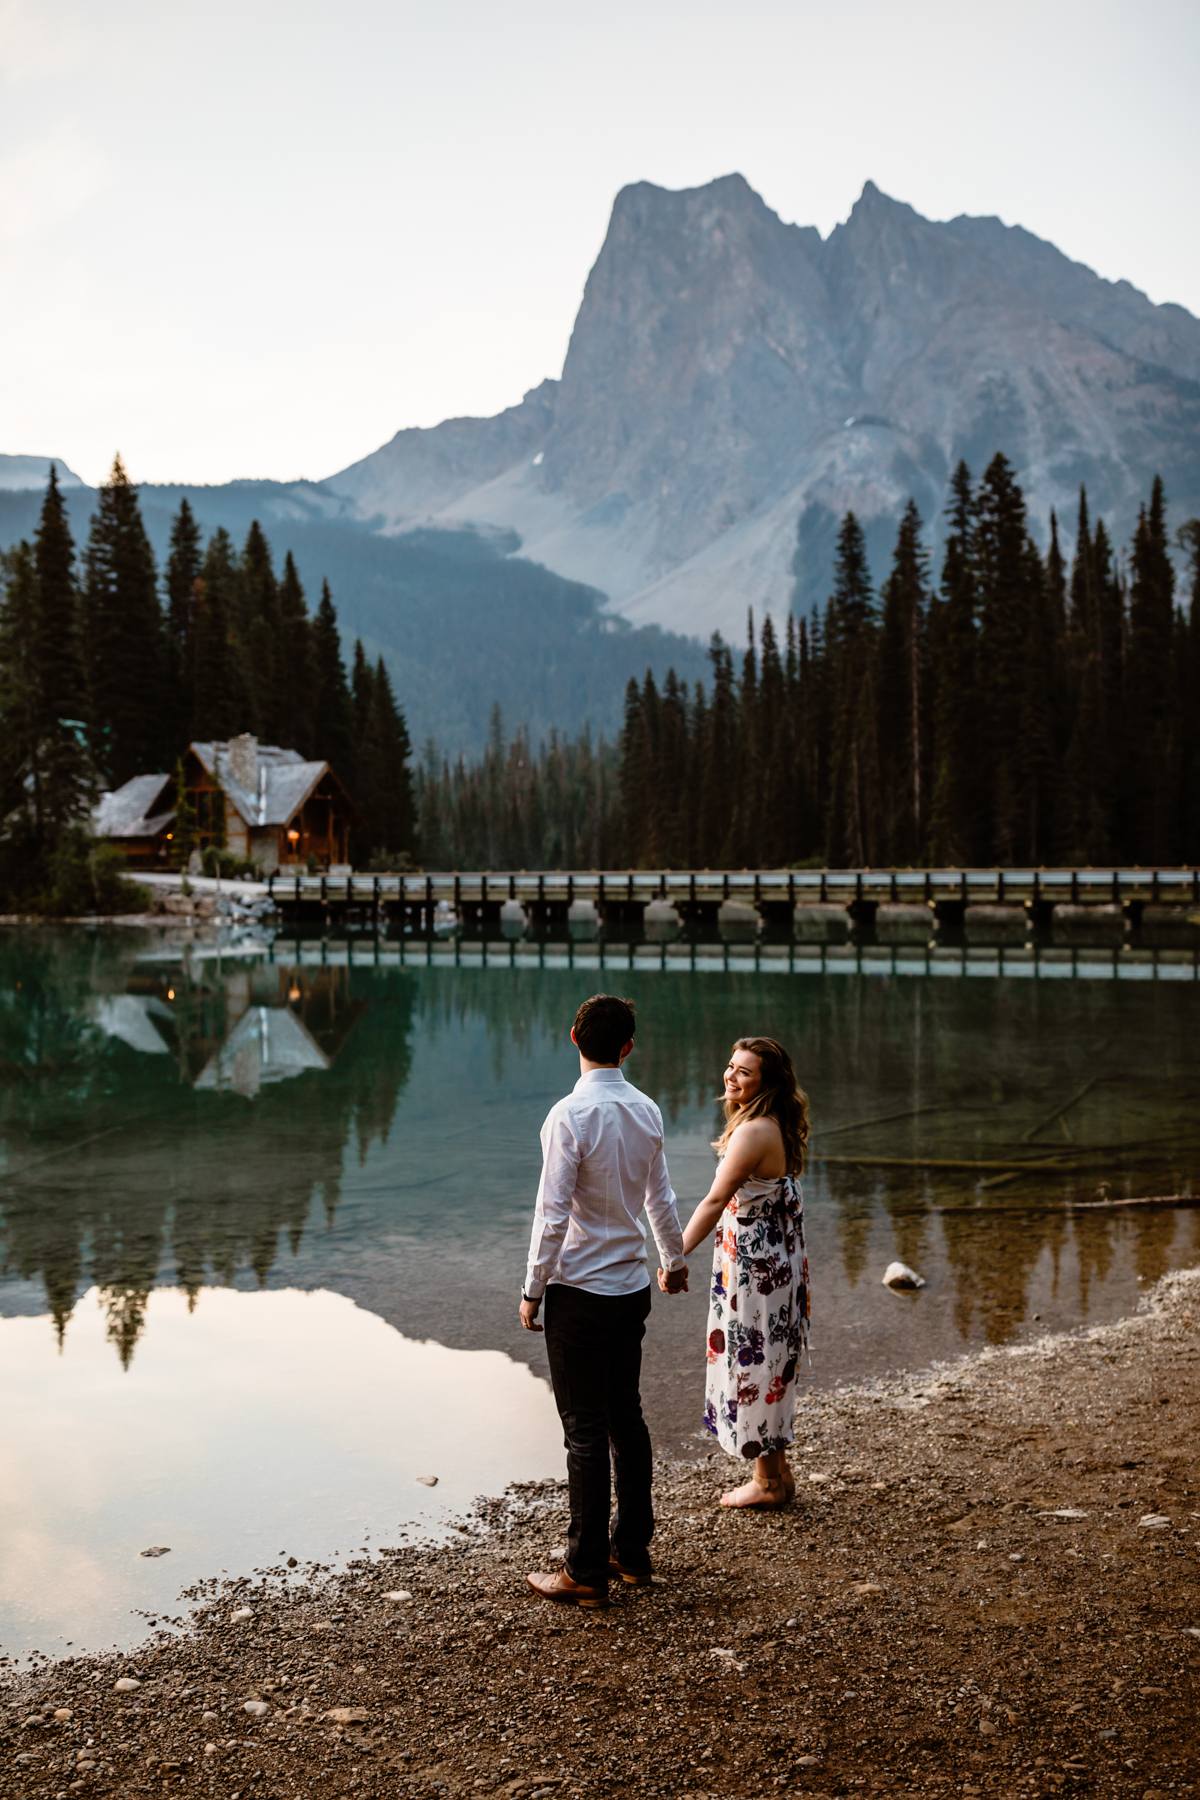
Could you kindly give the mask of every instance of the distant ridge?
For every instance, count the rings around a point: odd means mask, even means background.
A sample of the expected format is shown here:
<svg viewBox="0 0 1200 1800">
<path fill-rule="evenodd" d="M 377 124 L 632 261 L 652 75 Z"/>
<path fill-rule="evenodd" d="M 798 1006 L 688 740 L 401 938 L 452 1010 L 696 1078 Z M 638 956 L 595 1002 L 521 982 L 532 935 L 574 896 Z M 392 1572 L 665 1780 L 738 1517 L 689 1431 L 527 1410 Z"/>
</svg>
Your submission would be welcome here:
<svg viewBox="0 0 1200 1800">
<path fill-rule="evenodd" d="M 0 453 L 0 490 L 15 491 L 45 488 L 51 463 L 56 465 L 59 483 L 62 488 L 78 488 L 84 485 L 78 476 L 59 458 Z"/>
</svg>

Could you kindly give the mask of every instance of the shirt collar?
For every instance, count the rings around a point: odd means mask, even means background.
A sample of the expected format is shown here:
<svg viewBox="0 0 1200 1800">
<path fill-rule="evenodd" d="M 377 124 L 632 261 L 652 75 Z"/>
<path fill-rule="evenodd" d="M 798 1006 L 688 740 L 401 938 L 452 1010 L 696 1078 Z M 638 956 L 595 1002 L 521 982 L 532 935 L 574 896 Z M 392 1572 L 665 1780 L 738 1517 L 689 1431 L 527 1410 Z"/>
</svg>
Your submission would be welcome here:
<svg viewBox="0 0 1200 1800">
<path fill-rule="evenodd" d="M 613 1085 L 617 1084 L 626 1085 L 626 1080 L 620 1067 L 614 1068 L 604 1067 L 588 1071 L 580 1076 L 576 1083 L 573 1091 L 578 1092 L 590 1084 Z"/>
</svg>

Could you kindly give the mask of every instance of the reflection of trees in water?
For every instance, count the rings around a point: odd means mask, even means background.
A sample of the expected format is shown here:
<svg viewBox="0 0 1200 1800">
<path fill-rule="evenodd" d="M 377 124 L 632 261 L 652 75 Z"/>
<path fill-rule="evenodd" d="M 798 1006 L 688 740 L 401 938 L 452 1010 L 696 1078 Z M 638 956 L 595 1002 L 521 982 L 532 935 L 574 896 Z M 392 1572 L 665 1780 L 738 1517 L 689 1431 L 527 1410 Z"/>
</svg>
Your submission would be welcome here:
<svg viewBox="0 0 1200 1800">
<path fill-rule="evenodd" d="M 639 1032 L 629 1076 L 661 1103 L 668 1127 L 711 1100 L 714 1129 L 719 1115 L 720 1076 L 733 1038 L 766 1032 L 786 1042 L 813 1105 L 814 1149 L 847 1155 L 993 1161 L 1155 1136 L 1195 1137 L 1187 1122 L 1197 1064 L 1184 1014 L 1192 996 L 1164 985 L 1132 993 L 1102 983 L 847 975 L 800 977 L 734 972 L 715 978 L 648 970 L 543 970 L 534 967 L 464 972 L 462 980 L 422 977 L 420 1011 L 431 1024 L 463 1025 L 483 1017 L 497 1073 L 554 1033 L 565 1037 L 578 1001 L 593 990 L 629 994 L 637 1004 Z M 893 1255 L 919 1269 L 931 1254 L 944 1256 L 954 1287 L 954 1316 L 961 1332 L 1001 1343 L 1014 1335 L 1028 1312 L 1031 1282 L 1042 1255 L 1048 1256 L 1056 1296 L 1062 1268 L 1074 1262 L 1081 1311 L 1086 1315 L 1091 1289 L 1127 1260 L 1150 1280 L 1170 1265 L 1179 1214 L 1070 1214 L 1065 1200 L 1096 1197 L 1097 1172 L 1042 1173 L 1035 1183 L 989 1191 L 971 1170 L 861 1168 L 849 1164 L 824 1167 L 821 1194 L 836 1213 L 841 1266 L 850 1285 L 879 1275 L 871 1260 L 873 1227 L 881 1214 L 889 1220 Z M 1145 1192 L 1144 1179 L 1189 1180 L 1195 1163 L 1168 1174 L 1150 1157 L 1109 1176 L 1113 1192 Z M 1089 1075 L 1109 1072 L 1065 1128 L 1036 1129 Z M 1154 1053 L 1154 1082 L 1139 1084 L 1129 1026 Z M 1200 1243 L 1200 1217 L 1189 1218 Z"/>
<path fill-rule="evenodd" d="M 274 961 L 138 963 L 138 942 L 69 932 L 0 938 L 0 1136 L 15 1174 L 0 1202 L 0 1273 L 43 1282 L 60 1333 L 82 1288 L 101 1288 L 113 1343 L 128 1362 L 154 1282 L 173 1278 L 193 1299 L 204 1283 L 232 1284 L 247 1268 L 265 1283 L 283 1242 L 297 1252 L 317 1198 L 332 1222 L 349 1145 L 361 1159 L 387 1135 L 408 1078 L 414 1029 L 484 1047 L 500 1090 L 525 1093 L 523 1067 L 561 1042 L 564 1087 L 572 1069 L 566 1036 L 579 999 L 601 988 L 633 995 L 640 1027 L 630 1077 L 660 1101 L 669 1129 L 699 1112 L 717 1125 L 721 1073 L 733 1037 L 766 1031 L 787 1043 L 812 1101 L 817 1150 L 844 1156 L 979 1159 L 1070 1151 L 1085 1143 L 1186 1134 L 1196 1062 L 1185 1020 L 1189 993 L 1159 986 L 1116 995 L 1108 984 L 729 973 L 716 977 L 665 972 L 292 966 L 278 946 Z M 835 1216 L 841 1266 L 850 1285 L 877 1278 L 875 1232 L 885 1218 L 894 1256 L 915 1266 L 945 1257 L 959 1330 L 998 1342 L 1013 1336 L 1025 1315 L 1038 1261 L 1048 1256 L 1052 1294 L 1071 1267 L 1084 1314 L 1093 1288 L 1126 1263 L 1150 1281 L 1178 1258 L 1178 1234 L 1200 1249 L 1200 1214 L 1069 1214 L 1058 1201 L 1094 1197 L 1097 1174 L 1049 1173 L 989 1192 L 972 1171 L 868 1167 L 824 1164 L 812 1191 Z M 1103 1078 L 1063 1125 L 1039 1126 L 1093 1072 Z M 1145 1191 L 1137 1167 L 1112 1175 L 1113 1192 Z M 455 1093 L 443 1096 L 447 1123 L 472 1126 Z M 1154 1082 L 1121 1073 L 1153 1050 Z M 1173 1156 L 1171 1181 L 1189 1180 L 1188 1157 Z M 464 1062 L 461 1091 L 468 1096 L 478 1077 Z"/>
<path fill-rule="evenodd" d="M 0 1133 L 12 1172 L 0 1208 L 0 1273 L 43 1282 L 60 1339 L 81 1290 L 100 1289 L 110 1339 L 127 1364 L 143 1326 L 147 1296 L 166 1270 L 193 1300 L 206 1283 L 230 1284 L 247 1267 L 265 1284 L 283 1238 L 297 1251 L 318 1195 L 330 1222 L 338 1206 L 345 1148 L 354 1141 L 361 1156 L 387 1133 L 409 1072 L 412 980 L 399 970 L 362 977 L 346 968 L 288 970 L 266 964 L 171 966 L 141 963 L 108 947 L 94 957 L 80 954 L 80 934 L 0 941 Z M 283 1008 L 320 1053 L 320 1064 L 295 1074 L 270 1065 L 270 1041 L 255 1063 L 253 1100 L 236 1091 L 198 1091 L 193 1085 L 254 1007 L 276 1020 Z M 96 1003 L 116 995 L 149 1003 L 162 1050 L 154 1054 L 135 1019 L 139 1049 L 96 1022 L 114 1017 Z"/>
</svg>

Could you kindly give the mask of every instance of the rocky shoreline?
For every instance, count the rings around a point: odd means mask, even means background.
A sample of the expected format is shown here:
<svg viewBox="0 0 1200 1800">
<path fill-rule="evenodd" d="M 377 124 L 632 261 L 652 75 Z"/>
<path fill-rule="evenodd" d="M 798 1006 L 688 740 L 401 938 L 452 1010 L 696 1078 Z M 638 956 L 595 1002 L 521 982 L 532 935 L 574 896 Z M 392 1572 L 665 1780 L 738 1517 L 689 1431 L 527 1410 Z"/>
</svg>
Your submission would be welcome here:
<svg viewBox="0 0 1200 1800">
<path fill-rule="evenodd" d="M 499 1795 L 556 1800 L 632 1795 L 751 1800 L 770 1794 L 1169 1796 L 1200 1793 L 1200 1407 L 1200 1269 L 1167 1275 L 1132 1318 L 1013 1349 L 985 1351 L 923 1374 L 808 1397 L 794 1454 L 799 1504 L 781 1515 L 729 1515 L 712 1504 L 729 1464 L 720 1456 L 659 1468 L 656 1585 L 617 1593 L 607 1613 L 556 1610 L 525 1592 L 524 1571 L 552 1565 L 563 1527 L 563 1488 L 550 1483 L 481 1504 L 447 1547 L 387 1549 L 340 1572 L 285 1566 L 194 1594 L 191 1621 L 124 1656 L 78 1657 L 5 1677 L 0 1690 L 0 1797 L 198 1793 L 223 1799 Z"/>
</svg>

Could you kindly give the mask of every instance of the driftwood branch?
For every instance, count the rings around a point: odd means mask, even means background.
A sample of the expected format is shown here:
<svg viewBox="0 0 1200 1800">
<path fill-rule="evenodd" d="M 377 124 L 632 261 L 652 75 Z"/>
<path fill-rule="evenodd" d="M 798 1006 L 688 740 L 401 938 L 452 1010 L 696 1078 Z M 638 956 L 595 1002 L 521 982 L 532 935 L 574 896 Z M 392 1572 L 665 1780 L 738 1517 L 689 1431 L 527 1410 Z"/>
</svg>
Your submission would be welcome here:
<svg viewBox="0 0 1200 1800">
<path fill-rule="evenodd" d="M 1082 1210 L 1113 1210 L 1143 1207 L 1158 1208 L 1187 1208 L 1200 1207 L 1200 1195 L 1165 1195 L 1082 1201 L 1065 1200 L 1054 1205 L 1021 1204 L 981 1205 L 948 1205 L 912 1208 L 910 1212 L 892 1212 L 892 1217 L 925 1217 L 932 1213 L 941 1216 L 969 1216 L 984 1219 L 999 1216 L 1041 1216 L 1055 1213 L 1060 1214 Z"/>
<path fill-rule="evenodd" d="M 949 1110 L 947 1103 L 936 1103 L 889 1113 L 865 1119 L 824 1127 L 813 1133 L 813 1141 L 854 1130 L 865 1130 L 877 1125 L 905 1120 L 922 1116 L 931 1113 Z"/>
<path fill-rule="evenodd" d="M 1073 1165 L 1062 1160 L 1035 1160 L 1023 1161 L 988 1159 L 968 1159 L 840 1154 L 826 1154 L 817 1152 L 811 1159 L 815 1162 L 837 1165 L 889 1168 L 934 1169 L 963 1171 L 984 1170 L 998 1170 L 1011 1172 L 1014 1176 L 1030 1171 L 1047 1171 L 1062 1172 Z"/>
</svg>

